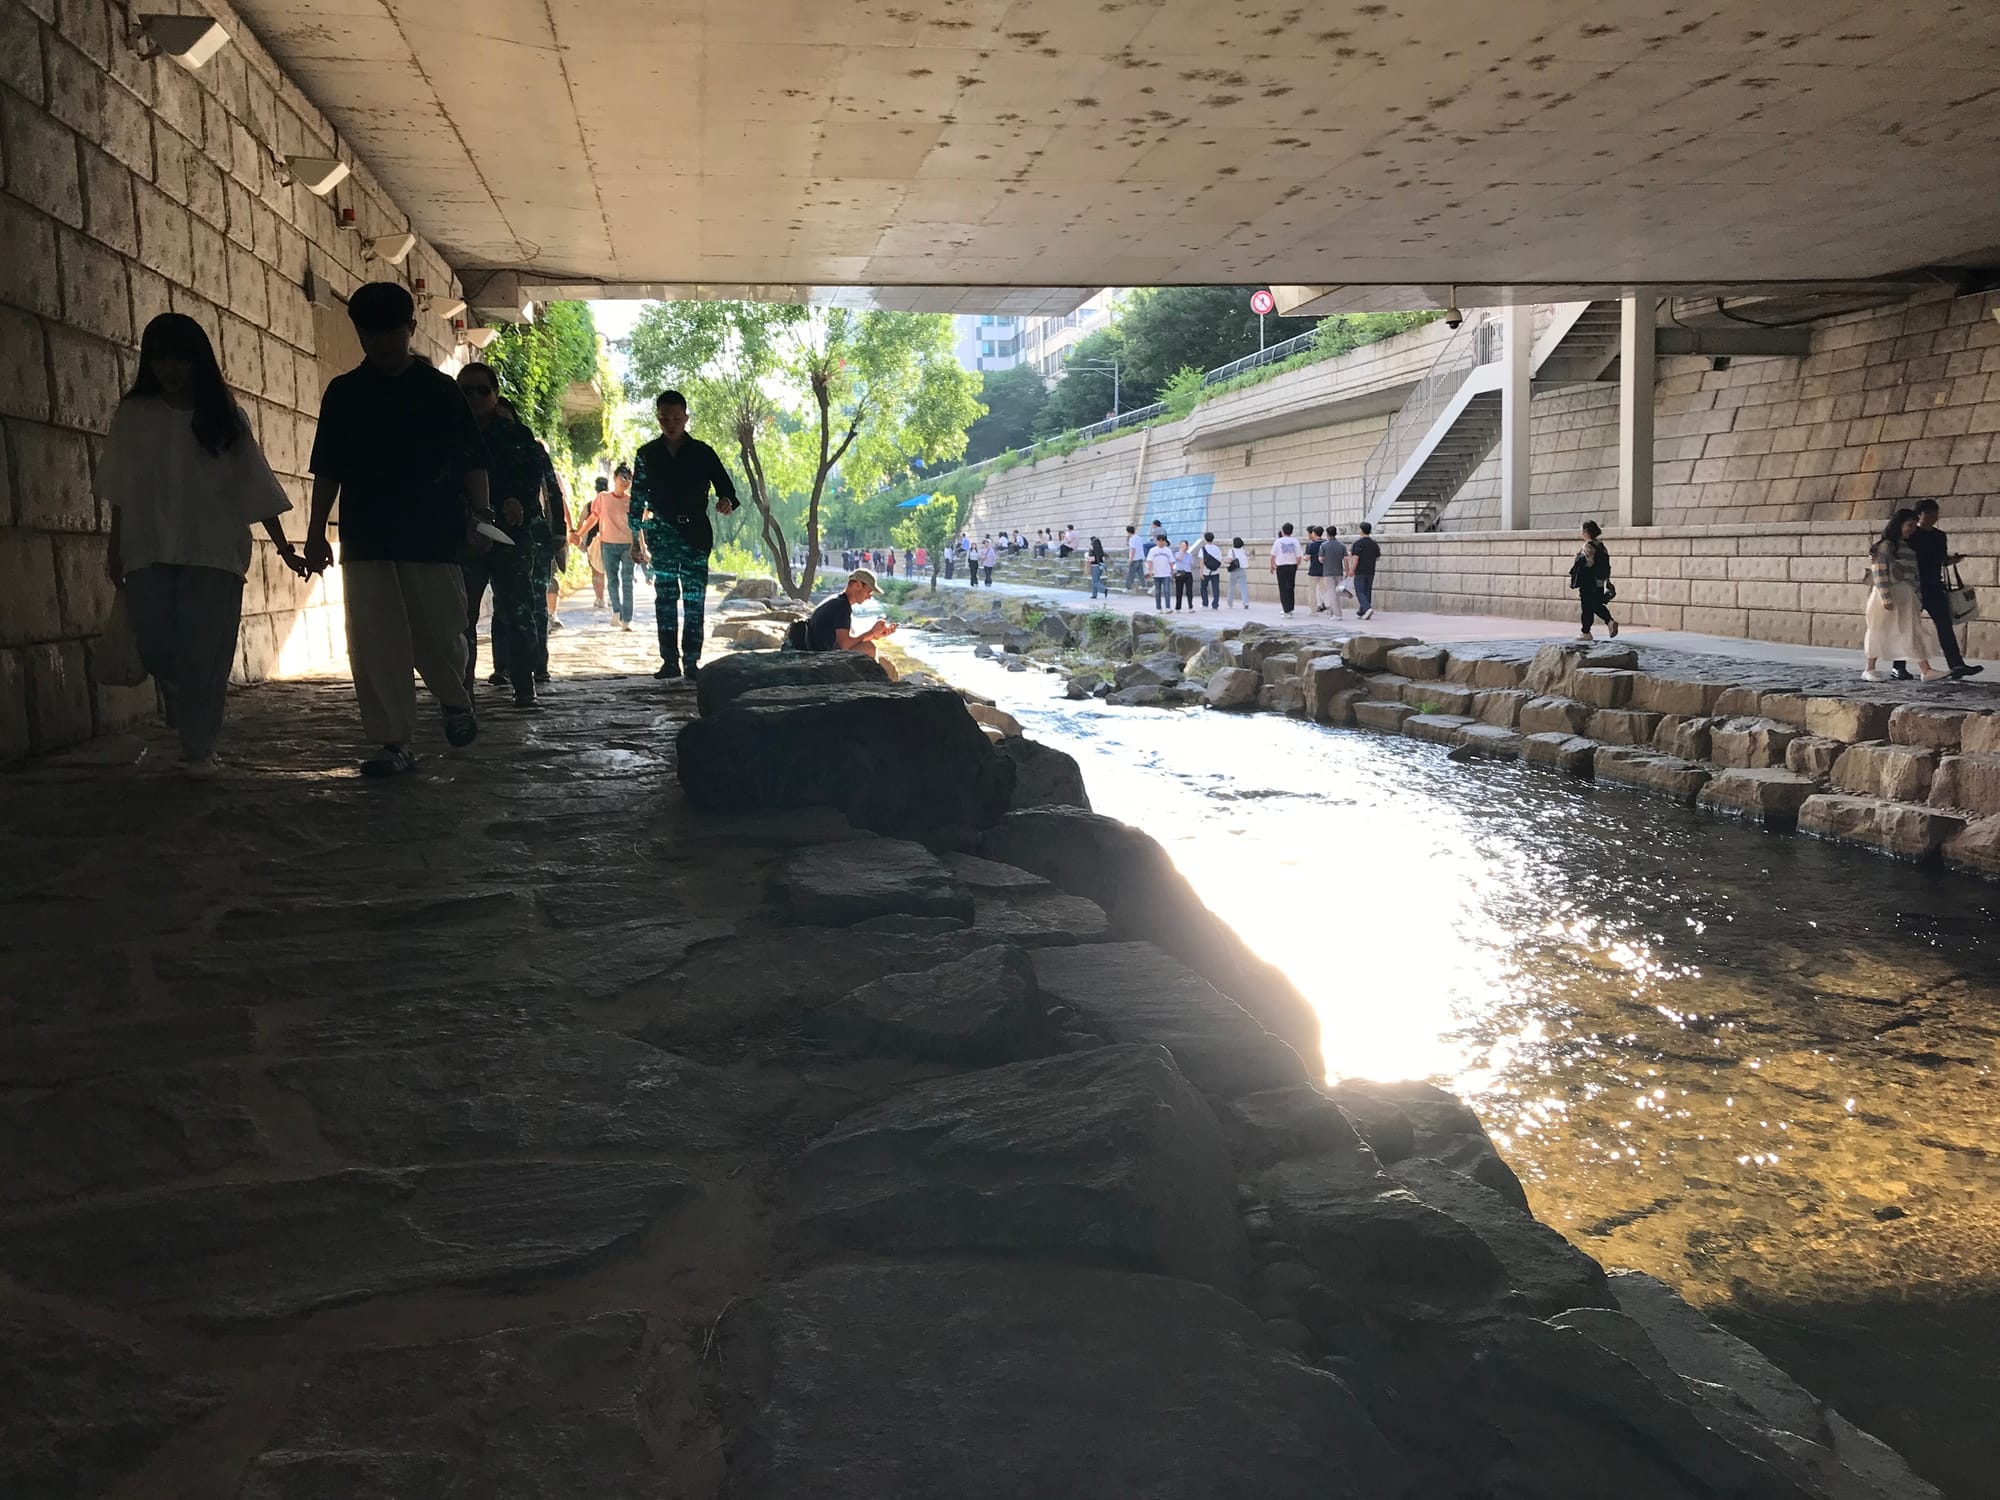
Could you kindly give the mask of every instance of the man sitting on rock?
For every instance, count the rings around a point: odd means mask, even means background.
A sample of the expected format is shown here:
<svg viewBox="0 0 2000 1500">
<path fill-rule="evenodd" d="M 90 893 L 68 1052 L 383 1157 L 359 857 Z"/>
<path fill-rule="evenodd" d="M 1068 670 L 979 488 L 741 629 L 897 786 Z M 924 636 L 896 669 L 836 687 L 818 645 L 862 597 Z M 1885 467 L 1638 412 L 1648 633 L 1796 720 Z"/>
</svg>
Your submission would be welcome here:
<svg viewBox="0 0 2000 1500">
<path fill-rule="evenodd" d="M 894 664 L 879 657 L 875 641 L 894 632 L 897 627 L 891 622 L 879 619 L 865 630 L 856 634 L 853 629 L 853 607 L 867 602 L 876 594 L 877 582 L 875 574 L 867 569 L 856 569 L 850 575 L 844 589 L 818 605 L 807 620 L 805 649 L 812 652 L 853 651 L 877 661 L 892 682 L 899 678 Z"/>
</svg>

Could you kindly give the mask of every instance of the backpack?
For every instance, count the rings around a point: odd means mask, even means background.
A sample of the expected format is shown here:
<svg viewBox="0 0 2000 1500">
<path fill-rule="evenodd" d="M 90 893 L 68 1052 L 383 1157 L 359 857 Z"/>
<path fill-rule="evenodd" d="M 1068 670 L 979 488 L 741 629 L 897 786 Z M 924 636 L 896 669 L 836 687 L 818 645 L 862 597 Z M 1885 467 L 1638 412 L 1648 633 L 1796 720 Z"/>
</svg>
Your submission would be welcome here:
<svg viewBox="0 0 2000 1500">
<path fill-rule="evenodd" d="M 794 620 L 786 629 L 782 650 L 802 652 L 808 650 L 808 635 L 807 622 L 803 620 Z"/>
</svg>

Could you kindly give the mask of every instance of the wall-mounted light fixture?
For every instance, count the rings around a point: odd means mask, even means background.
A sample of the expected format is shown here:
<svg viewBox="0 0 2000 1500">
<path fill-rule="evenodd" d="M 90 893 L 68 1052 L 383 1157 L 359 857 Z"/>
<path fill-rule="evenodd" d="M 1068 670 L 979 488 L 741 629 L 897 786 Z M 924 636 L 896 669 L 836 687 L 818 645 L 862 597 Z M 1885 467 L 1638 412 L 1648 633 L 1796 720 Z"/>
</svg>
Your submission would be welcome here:
<svg viewBox="0 0 2000 1500">
<path fill-rule="evenodd" d="M 413 283 L 412 290 L 420 307 L 426 314 L 435 315 L 452 324 L 455 330 L 461 330 L 464 326 L 460 316 L 467 310 L 467 303 L 461 299 L 442 299 L 428 291 L 426 279 L 418 276 Z"/>
<path fill-rule="evenodd" d="M 366 252 L 369 258 L 380 260 L 391 265 L 400 265 L 414 249 L 417 238 L 413 232 L 372 239 L 367 243 Z"/>
<path fill-rule="evenodd" d="M 349 176 L 351 170 L 346 163 L 334 158 L 307 156 L 280 157 L 280 176 L 285 183 L 303 186 L 315 196 L 324 197 Z"/>
<path fill-rule="evenodd" d="M 463 329 L 461 336 L 463 342 L 478 350 L 485 350 L 498 336 L 499 330 L 491 326 Z"/>
<path fill-rule="evenodd" d="M 216 20 L 206 17 L 145 13 L 136 17 L 130 35 L 136 51 L 143 60 L 165 55 L 191 71 L 200 69 L 230 41 L 229 33 Z"/>
</svg>

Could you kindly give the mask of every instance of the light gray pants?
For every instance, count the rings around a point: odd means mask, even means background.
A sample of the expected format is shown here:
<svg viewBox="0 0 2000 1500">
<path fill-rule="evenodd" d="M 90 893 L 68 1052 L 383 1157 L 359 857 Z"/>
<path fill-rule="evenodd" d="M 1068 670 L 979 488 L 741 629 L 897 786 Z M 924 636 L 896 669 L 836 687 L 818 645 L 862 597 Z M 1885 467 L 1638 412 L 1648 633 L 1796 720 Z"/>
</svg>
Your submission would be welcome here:
<svg viewBox="0 0 2000 1500">
<path fill-rule="evenodd" d="M 431 564 L 379 561 L 343 563 L 346 625 L 351 670 L 364 727 L 370 741 L 387 746 L 406 746 L 414 735 L 416 703 L 413 669 L 441 705 L 453 711 L 469 709 L 472 701 L 463 676 L 468 652 L 465 638 L 467 606 L 462 569 L 457 563 Z"/>
<path fill-rule="evenodd" d="M 186 760 L 195 761 L 212 754 L 224 715 L 227 687 L 237 646 L 243 579 L 228 570 L 199 566 L 156 564 L 132 570 L 125 579 L 127 612 L 142 661 L 158 684 L 170 722 L 177 728 Z"/>
</svg>

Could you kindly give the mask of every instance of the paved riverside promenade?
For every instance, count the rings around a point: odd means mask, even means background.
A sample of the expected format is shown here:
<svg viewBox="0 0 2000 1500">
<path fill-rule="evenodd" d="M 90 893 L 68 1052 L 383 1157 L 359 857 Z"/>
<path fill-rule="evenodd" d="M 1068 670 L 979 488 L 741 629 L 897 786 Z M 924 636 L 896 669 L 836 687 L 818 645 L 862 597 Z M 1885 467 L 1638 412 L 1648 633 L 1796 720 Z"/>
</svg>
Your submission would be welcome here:
<svg viewBox="0 0 2000 1500">
<path fill-rule="evenodd" d="M 1164 614 L 1200 627 L 1238 625 L 1250 620 L 1298 634 L 1410 636 L 1431 643 L 1515 642 L 1538 638 L 1559 642 L 1577 637 L 1575 615 L 1543 621 L 1510 616 L 1399 612 L 1378 608 L 1371 620 L 1361 621 L 1348 600 L 1344 620 L 1311 611 L 1305 579 L 1300 578 L 1300 603 L 1288 618 L 1273 601 Z M 1621 629 L 1618 644 L 1657 648 L 1703 657 L 1806 669 L 1831 687 L 1845 671 L 1857 690 L 1875 689 L 1860 679 L 1861 587 L 1856 584 L 1855 649 L 1845 650 L 1642 627 Z M 1067 605 L 1091 605 L 1123 613 L 1155 612 L 1151 591 L 1126 593 L 1121 583 L 1092 603 L 1085 588 L 1007 583 L 997 569 L 993 594 L 1017 598 L 1046 598 Z M 1985 674 L 1953 684 L 1931 686 L 1926 699 L 1919 684 L 1892 685 L 1914 690 L 1908 701 L 1931 701 L 1944 689 L 1956 706 L 1974 706 L 1973 697 L 2000 707 L 2000 662 L 1985 661 Z M 988 588 L 968 589 L 961 579 L 941 580 L 938 587 L 969 595 L 968 604 L 977 604 Z M 1601 624 L 1594 633 L 1600 642 L 1609 639 Z M 1941 655 L 1932 664 L 1943 670 Z"/>
</svg>

